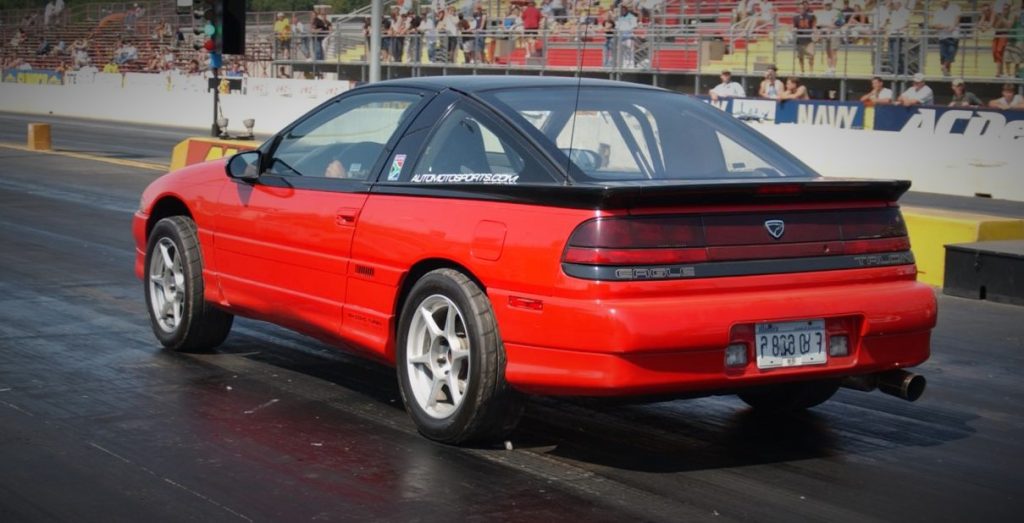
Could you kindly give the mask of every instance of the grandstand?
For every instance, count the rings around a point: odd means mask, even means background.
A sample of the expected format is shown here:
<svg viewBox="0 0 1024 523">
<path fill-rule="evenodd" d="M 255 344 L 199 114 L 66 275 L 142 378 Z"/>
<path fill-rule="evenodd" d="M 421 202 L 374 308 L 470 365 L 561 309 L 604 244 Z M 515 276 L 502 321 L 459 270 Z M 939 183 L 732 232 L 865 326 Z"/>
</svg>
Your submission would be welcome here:
<svg viewBox="0 0 1024 523">
<path fill-rule="evenodd" d="M 711 0 L 661 0 L 655 9 L 642 19 L 633 34 L 635 60 L 623 60 L 621 46 L 613 45 L 614 59 L 605 60 L 605 36 L 599 24 L 615 10 L 613 0 L 596 0 L 589 8 L 580 0 L 564 20 L 548 21 L 537 35 L 537 52 L 528 58 L 522 35 L 506 30 L 500 22 L 511 7 L 526 0 L 490 0 L 483 2 L 491 21 L 486 36 L 486 63 L 466 63 L 463 52 L 442 63 L 429 63 L 425 44 L 418 63 L 385 62 L 386 77 L 428 73 L 453 74 L 466 69 L 475 74 L 515 71 L 566 73 L 581 67 L 589 74 L 665 83 L 666 77 L 693 78 L 696 86 L 700 77 L 728 69 L 740 77 L 757 77 L 770 65 L 776 65 L 782 75 L 799 74 L 791 18 L 800 10 L 796 0 L 769 1 L 771 21 L 740 32 L 734 23 L 737 1 Z M 71 60 L 66 56 L 36 56 L 36 52 L 44 39 L 52 44 L 87 39 L 89 59 L 98 68 L 109 62 L 121 38 L 138 48 L 140 58 L 122 66 L 120 72 L 143 71 L 151 58 L 171 46 L 175 61 L 160 68 L 185 70 L 192 59 L 204 62 L 205 53 L 192 48 L 192 16 L 177 13 L 174 0 L 139 2 L 145 12 L 127 32 L 124 13 L 136 3 L 69 4 L 66 24 L 43 27 L 40 22 L 26 28 L 26 39 L 14 48 L 10 41 L 27 16 L 42 10 L 10 10 L 0 13 L 0 54 L 7 65 L 25 61 L 34 69 L 55 70 Z M 252 75 L 277 75 L 282 69 L 288 73 L 332 74 L 355 79 L 366 78 L 367 46 L 362 23 L 370 8 L 364 7 L 350 13 L 332 14 L 333 28 L 324 40 L 325 59 L 313 61 L 301 51 L 313 43 L 310 36 L 294 35 L 291 51 L 285 59 L 273 34 L 274 13 L 247 13 L 247 55 L 236 59 Z M 897 75 L 889 61 L 887 35 L 862 32 L 841 40 L 835 72 L 826 72 L 823 43 L 818 45 L 816 65 L 801 76 L 862 80 L 878 74 L 899 81 L 918 71 L 932 78 L 942 78 L 937 39 L 929 24 L 939 0 L 916 0 L 906 40 L 907 70 Z M 952 73 L 975 83 L 1001 83 L 991 54 L 993 31 L 979 29 L 979 0 L 953 0 L 961 6 L 959 51 Z M 185 38 L 154 38 L 153 31 L 166 23 Z M 385 13 L 403 0 L 385 0 Z M 311 12 L 286 13 L 307 21 Z M 821 12 L 823 1 L 811 2 L 812 11 Z M 587 17 L 592 24 L 577 24 L 581 17 Z M 470 4 L 457 0 L 459 9 Z"/>
</svg>

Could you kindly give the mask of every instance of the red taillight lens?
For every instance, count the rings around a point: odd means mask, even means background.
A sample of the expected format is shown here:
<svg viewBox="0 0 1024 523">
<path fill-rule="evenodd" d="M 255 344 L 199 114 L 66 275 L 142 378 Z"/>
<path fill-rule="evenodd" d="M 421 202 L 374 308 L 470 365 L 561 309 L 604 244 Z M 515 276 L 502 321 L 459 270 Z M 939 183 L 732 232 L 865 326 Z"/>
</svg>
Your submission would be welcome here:
<svg viewBox="0 0 1024 523">
<path fill-rule="evenodd" d="M 855 211 L 842 214 L 841 226 L 842 230 L 842 236 L 844 240 L 851 240 L 907 236 L 907 230 L 901 214 L 898 208 L 888 208 L 868 211 Z"/>
<path fill-rule="evenodd" d="M 704 245 L 703 225 L 700 217 L 669 217 L 615 218 L 596 218 L 583 223 L 574 232 L 570 238 L 564 257 L 564 262 L 594 265 L 646 265 L 701 262 L 708 260 Z"/>
</svg>

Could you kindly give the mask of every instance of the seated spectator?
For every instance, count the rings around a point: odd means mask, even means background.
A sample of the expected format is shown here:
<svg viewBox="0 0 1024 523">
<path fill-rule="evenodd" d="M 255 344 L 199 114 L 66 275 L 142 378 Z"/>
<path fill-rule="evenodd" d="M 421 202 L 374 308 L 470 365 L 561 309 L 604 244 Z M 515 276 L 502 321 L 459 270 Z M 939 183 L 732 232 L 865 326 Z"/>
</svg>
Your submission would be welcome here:
<svg viewBox="0 0 1024 523">
<path fill-rule="evenodd" d="M 138 58 L 138 50 L 132 43 L 126 43 L 123 39 L 119 48 L 114 53 L 113 61 L 120 66 L 135 60 Z"/>
<path fill-rule="evenodd" d="M 861 102 L 868 106 L 877 105 L 885 105 L 893 103 L 893 93 L 891 89 L 885 87 L 882 79 L 876 76 L 872 78 L 871 83 L 872 89 L 860 98 Z"/>
<path fill-rule="evenodd" d="M 761 83 L 759 90 L 759 96 L 763 98 L 772 99 L 779 99 L 781 94 L 785 88 L 782 82 L 777 77 L 777 69 L 775 66 L 771 66 L 766 70 L 764 79 Z"/>
<path fill-rule="evenodd" d="M 45 36 L 42 40 L 35 53 L 37 57 L 38 56 L 44 56 L 50 54 L 53 47 Z"/>
<path fill-rule="evenodd" d="M 718 100 L 722 98 L 742 98 L 746 96 L 745 91 L 740 83 L 733 81 L 729 70 L 723 70 L 720 76 L 721 82 L 709 91 L 712 100 Z"/>
<path fill-rule="evenodd" d="M 34 69 L 31 63 L 25 60 L 18 58 L 18 65 L 14 69 L 21 70 L 25 70 L 25 71 Z"/>
<path fill-rule="evenodd" d="M 991 101 L 988 105 L 992 108 L 1005 110 L 1008 109 L 1024 109 L 1024 99 L 1017 93 L 1014 85 L 1007 83 L 1002 86 L 1002 96 Z"/>
<path fill-rule="evenodd" d="M 796 77 L 790 77 L 786 79 L 785 89 L 779 96 L 779 100 L 806 100 L 810 99 L 806 86 L 803 86 L 801 80 Z"/>
<path fill-rule="evenodd" d="M 143 71 L 148 72 L 158 72 L 162 69 L 160 57 L 156 54 L 153 54 L 147 62 L 145 66 L 143 67 Z"/>
<path fill-rule="evenodd" d="M 192 58 L 189 62 L 185 73 L 189 75 L 198 75 L 202 73 L 198 60 Z"/>
<path fill-rule="evenodd" d="M 895 103 L 898 105 L 910 106 L 917 105 L 930 105 L 934 103 L 934 95 L 932 89 L 925 84 L 924 75 L 921 73 L 916 73 L 913 77 L 913 82 L 911 87 L 902 93 Z"/>
<path fill-rule="evenodd" d="M 966 86 L 964 80 L 960 78 L 952 80 L 952 88 L 954 95 L 949 105 L 951 107 L 977 107 L 983 105 L 982 101 L 973 93 L 966 90 Z"/>
<path fill-rule="evenodd" d="M 120 72 L 120 69 L 118 65 L 112 61 L 109 62 L 103 67 L 102 72 L 105 73 L 115 74 Z"/>
<path fill-rule="evenodd" d="M 10 41 L 11 48 L 17 48 L 26 40 L 27 36 L 23 28 L 18 28 L 15 32 Z"/>
</svg>

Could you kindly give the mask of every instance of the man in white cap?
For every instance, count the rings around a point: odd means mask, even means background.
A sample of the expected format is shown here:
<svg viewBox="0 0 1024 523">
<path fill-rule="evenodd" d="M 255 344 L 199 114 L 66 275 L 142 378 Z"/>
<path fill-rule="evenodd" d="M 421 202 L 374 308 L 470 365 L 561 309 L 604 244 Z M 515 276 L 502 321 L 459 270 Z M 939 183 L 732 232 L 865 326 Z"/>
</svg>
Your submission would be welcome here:
<svg viewBox="0 0 1024 523">
<path fill-rule="evenodd" d="M 913 82 L 912 86 L 901 94 L 896 104 L 905 106 L 922 105 L 930 105 L 934 103 L 934 95 L 932 89 L 925 84 L 924 74 L 920 73 L 916 73 L 913 77 Z"/>
<path fill-rule="evenodd" d="M 723 98 L 744 98 L 746 94 L 741 84 L 732 80 L 731 72 L 727 70 L 723 70 L 720 75 L 721 83 L 712 88 L 709 93 L 712 99 L 716 101 Z"/>
</svg>

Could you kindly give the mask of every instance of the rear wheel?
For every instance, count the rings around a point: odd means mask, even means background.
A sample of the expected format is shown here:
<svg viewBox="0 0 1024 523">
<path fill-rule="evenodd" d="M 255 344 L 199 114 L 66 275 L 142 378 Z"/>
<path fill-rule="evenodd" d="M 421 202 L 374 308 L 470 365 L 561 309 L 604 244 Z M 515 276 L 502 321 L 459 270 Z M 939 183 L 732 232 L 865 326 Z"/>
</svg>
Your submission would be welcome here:
<svg viewBox="0 0 1024 523">
<path fill-rule="evenodd" d="M 233 322 L 233 316 L 215 307 L 204 300 L 203 264 L 194 222 L 188 217 L 174 216 L 159 220 L 150 234 L 146 256 L 145 295 L 154 334 L 163 346 L 174 351 L 207 350 L 220 345 L 228 335 Z"/>
<path fill-rule="evenodd" d="M 397 371 L 403 400 L 410 415 L 422 434 L 434 440 L 453 444 L 491 440 L 504 436 L 514 428 L 522 412 L 521 398 L 505 383 L 505 356 L 490 303 L 478 285 L 462 273 L 451 269 L 438 269 L 423 276 L 412 288 L 401 313 L 397 349 Z"/>
<path fill-rule="evenodd" d="M 774 413 L 792 412 L 804 410 L 821 404 L 828 400 L 836 393 L 840 386 L 840 382 L 833 380 L 827 381 L 797 382 L 772 386 L 739 393 L 739 398 L 759 412 Z"/>
</svg>

